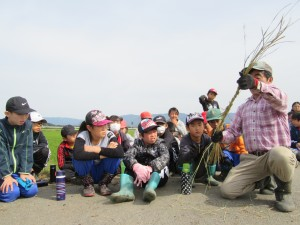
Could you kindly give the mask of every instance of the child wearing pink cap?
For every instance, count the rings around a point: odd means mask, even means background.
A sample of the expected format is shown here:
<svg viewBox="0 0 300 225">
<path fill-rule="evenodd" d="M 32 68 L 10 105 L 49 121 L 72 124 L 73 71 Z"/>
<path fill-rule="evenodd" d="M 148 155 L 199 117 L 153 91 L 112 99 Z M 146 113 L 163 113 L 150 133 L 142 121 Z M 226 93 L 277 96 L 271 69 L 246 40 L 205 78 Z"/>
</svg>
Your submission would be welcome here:
<svg viewBox="0 0 300 225">
<path fill-rule="evenodd" d="M 111 190 L 107 187 L 117 173 L 121 158 L 123 158 L 124 154 L 123 148 L 122 148 L 113 132 L 108 130 L 108 124 L 113 121 L 107 119 L 105 115 L 100 110 L 91 110 L 86 116 L 85 121 L 83 121 L 79 129 L 77 137 L 75 141 L 73 165 L 78 175 L 82 177 L 82 182 L 84 186 L 83 192 L 83 196 L 88 197 L 94 196 L 95 192 L 94 186 L 94 182 L 98 183 L 100 192 L 100 195 L 106 196 L 111 194 Z"/>
</svg>

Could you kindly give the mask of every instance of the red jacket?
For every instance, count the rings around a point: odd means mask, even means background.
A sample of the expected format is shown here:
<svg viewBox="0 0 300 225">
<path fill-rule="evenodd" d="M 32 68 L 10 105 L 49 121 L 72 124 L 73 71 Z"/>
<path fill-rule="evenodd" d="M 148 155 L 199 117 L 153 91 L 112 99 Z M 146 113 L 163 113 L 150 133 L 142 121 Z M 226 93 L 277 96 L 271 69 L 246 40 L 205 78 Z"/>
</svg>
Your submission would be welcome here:
<svg viewBox="0 0 300 225">
<path fill-rule="evenodd" d="M 58 165 L 59 169 L 63 170 L 64 169 L 74 169 L 72 164 L 73 152 L 73 148 L 65 141 L 63 141 L 59 146 L 57 152 L 57 157 Z"/>
</svg>

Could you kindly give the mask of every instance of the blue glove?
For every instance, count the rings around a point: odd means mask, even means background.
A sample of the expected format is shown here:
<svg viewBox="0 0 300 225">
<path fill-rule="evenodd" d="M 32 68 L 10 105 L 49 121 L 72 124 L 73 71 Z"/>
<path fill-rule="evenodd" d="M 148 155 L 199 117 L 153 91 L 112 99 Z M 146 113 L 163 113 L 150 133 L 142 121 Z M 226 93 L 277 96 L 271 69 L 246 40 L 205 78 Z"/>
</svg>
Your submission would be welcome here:
<svg viewBox="0 0 300 225">
<path fill-rule="evenodd" d="M 16 178 L 16 180 L 20 186 L 22 186 L 25 190 L 29 190 L 33 184 L 27 177 L 26 180 L 27 181 L 22 180 L 18 175 L 14 174 L 12 174 L 12 176 L 15 180 Z"/>
</svg>

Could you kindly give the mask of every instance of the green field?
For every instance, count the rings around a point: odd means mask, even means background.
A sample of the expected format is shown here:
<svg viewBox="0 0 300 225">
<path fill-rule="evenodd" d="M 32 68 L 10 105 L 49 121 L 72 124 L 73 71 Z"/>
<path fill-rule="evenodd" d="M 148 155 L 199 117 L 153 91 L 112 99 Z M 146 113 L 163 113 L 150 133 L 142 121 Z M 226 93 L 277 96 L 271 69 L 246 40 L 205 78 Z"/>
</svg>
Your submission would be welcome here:
<svg viewBox="0 0 300 225">
<path fill-rule="evenodd" d="M 43 130 L 42 130 L 45 136 L 48 141 L 49 147 L 51 151 L 51 156 L 49 161 L 47 167 L 43 169 L 42 174 L 44 174 L 48 176 L 49 172 L 50 165 L 57 165 L 57 154 L 57 149 L 59 145 L 62 141 L 62 138 L 60 133 L 61 129 L 53 128 L 43 128 Z M 58 166 L 57 166 L 57 170 L 58 170 Z"/>
<path fill-rule="evenodd" d="M 47 166 L 42 172 L 42 174 L 48 175 L 49 173 L 50 164 L 51 165 L 57 165 L 57 149 L 59 145 L 62 141 L 62 138 L 60 133 L 61 129 L 57 128 L 43 128 L 43 132 L 48 141 L 50 150 L 51 150 L 51 156 Z M 129 134 L 133 135 L 134 133 L 134 129 L 129 129 Z M 56 168 L 58 169 L 58 165 Z"/>
</svg>

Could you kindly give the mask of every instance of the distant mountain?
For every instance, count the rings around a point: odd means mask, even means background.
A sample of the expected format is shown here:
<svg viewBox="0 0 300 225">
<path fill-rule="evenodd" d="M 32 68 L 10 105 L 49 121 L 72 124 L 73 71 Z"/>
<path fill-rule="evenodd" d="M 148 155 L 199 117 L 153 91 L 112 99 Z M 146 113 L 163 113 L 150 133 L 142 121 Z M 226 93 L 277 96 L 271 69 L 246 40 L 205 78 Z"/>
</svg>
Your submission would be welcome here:
<svg viewBox="0 0 300 225">
<path fill-rule="evenodd" d="M 45 118 L 47 121 L 48 125 L 62 126 L 70 124 L 71 125 L 75 126 L 79 126 L 81 124 L 82 120 L 70 118 L 58 117 L 45 117 Z"/>
<path fill-rule="evenodd" d="M 61 126 L 67 125 L 69 124 L 74 126 L 78 126 L 81 124 L 82 120 L 72 118 L 56 117 L 46 117 L 45 119 L 47 120 L 48 124 L 48 125 Z M 122 115 L 122 117 L 126 120 L 128 128 L 129 127 L 137 127 L 139 122 L 140 122 L 140 115 L 128 114 L 126 115 Z M 227 117 L 225 119 L 225 123 L 231 123 L 234 117 L 234 113 L 229 113 Z M 183 113 L 180 113 L 179 119 L 185 123 L 186 118 L 187 114 Z M 168 121 L 168 117 L 169 118 L 167 114 L 153 114 L 152 116 L 154 117 L 158 115 L 163 115 Z"/>
</svg>

